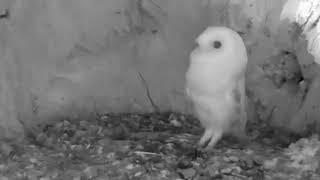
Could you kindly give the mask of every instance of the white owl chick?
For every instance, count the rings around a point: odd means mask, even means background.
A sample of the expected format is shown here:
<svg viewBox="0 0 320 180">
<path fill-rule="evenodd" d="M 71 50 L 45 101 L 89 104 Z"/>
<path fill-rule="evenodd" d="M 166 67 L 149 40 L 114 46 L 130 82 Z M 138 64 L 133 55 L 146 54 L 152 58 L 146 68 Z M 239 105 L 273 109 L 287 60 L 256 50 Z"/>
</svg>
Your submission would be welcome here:
<svg viewBox="0 0 320 180">
<path fill-rule="evenodd" d="M 245 46 L 243 41 L 237 32 L 225 27 L 209 27 L 195 40 L 198 46 L 191 52 L 189 69 L 186 74 L 186 93 L 193 103 L 195 113 L 205 130 L 204 134 L 200 140 L 199 145 L 204 146 L 208 141 L 207 148 L 213 147 L 222 136 L 226 134 L 232 135 L 238 138 L 246 138 L 245 129 L 247 118 L 246 107 L 245 76 L 247 64 L 247 55 Z"/>
</svg>

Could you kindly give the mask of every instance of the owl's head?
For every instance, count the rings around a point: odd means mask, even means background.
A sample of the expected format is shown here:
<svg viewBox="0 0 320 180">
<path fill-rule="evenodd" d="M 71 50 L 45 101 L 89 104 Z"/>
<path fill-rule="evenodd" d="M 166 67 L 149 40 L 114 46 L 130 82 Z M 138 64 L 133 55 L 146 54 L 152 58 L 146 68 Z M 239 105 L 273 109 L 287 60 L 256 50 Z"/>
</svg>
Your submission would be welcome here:
<svg viewBox="0 0 320 180">
<path fill-rule="evenodd" d="M 238 33 L 226 27 L 208 27 L 198 36 L 196 40 L 197 46 L 192 53 L 191 56 L 195 56 L 202 59 L 202 61 L 209 61 L 224 59 L 228 60 L 233 58 L 231 57 L 236 57 L 240 58 L 247 59 L 246 55 L 246 51 L 244 43 L 242 39 Z"/>
</svg>

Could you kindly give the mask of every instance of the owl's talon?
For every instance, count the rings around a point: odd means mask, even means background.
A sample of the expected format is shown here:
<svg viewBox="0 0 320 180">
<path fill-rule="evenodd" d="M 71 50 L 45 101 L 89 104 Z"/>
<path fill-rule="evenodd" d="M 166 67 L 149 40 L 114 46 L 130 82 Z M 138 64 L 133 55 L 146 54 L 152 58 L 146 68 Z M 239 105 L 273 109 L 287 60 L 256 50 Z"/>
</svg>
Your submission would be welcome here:
<svg viewBox="0 0 320 180">
<path fill-rule="evenodd" d="M 209 140 L 210 142 L 213 132 L 210 130 L 206 130 L 201 138 L 199 142 L 199 144 L 201 147 L 205 146 L 208 142 Z"/>
<path fill-rule="evenodd" d="M 206 130 L 204 134 L 200 140 L 199 143 L 200 147 L 205 147 L 206 149 L 210 149 L 215 146 L 215 145 L 220 138 L 221 138 L 222 134 L 221 132 L 216 132 L 212 130 Z"/>
</svg>

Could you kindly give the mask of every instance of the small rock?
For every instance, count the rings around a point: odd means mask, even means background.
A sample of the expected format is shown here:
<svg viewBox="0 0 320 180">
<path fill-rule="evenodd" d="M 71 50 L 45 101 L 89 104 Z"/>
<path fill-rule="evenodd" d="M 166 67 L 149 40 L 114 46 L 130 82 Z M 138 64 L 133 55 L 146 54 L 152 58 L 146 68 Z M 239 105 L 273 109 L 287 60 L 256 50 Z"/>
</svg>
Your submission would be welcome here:
<svg viewBox="0 0 320 180">
<path fill-rule="evenodd" d="M 103 136 L 104 134 L 103 133 L 103 129 L 100 125 L 100 127 L 98 127 L 97 135 L 99 136 Z"/>
<path fill-rule="evenodd" d="M 74 135 L 74 138 L 78 138 L 82 137 L 86 135 L 86 131 L 81 130 L 77 130 Z"/>
<path fill-rule="evenodd" d="M 42 177 L 38 180 L 51 180 L 51 178 L 47 177 Z"/>
<path fill-rule="evenodd" d="M 30 158 L 29 160 L 31 163 L 35 164 L 39 161 L 35 158 Z"/>
<path fill-rule="evenodd" d="M 242 162 L 242 168 L 245 169 L 250 169 L 254 167 L 255 165 L 255 161 L 252 159 L 248 157 L 244 157 L 241 162 Z"/>
<path fill-rule="evenodd" d="M 104 153 L 103 152 L 104 148 L 102 146 L 98 146 L 96 150 L 96 153 L 100 155 Z"/>
<path fill-rule="evenodd" d="M 4 164 L 0 164 L 0 171 L 5 171 L 7 168 Z"/>
<path fill-rule="evenodd" d="M 184 178 L 185 179 L 192 179 L 196 174 L 196 173 L 195 169 L 191 168 L 187 168 L 189 169 L 182 169 L 178 170 L 179 174 L 180 172 L 181 174 Z"/>
<path fill-rule="evenodd" d="M 238 166 L 236 166 L 232 168 L 233 172 L 238 173 L 238 174 L 241 173 L 242 169 Z"/>
<path fill-rule="evenodd" d="M 85 129 L 89 128 L 89 127 L 88 123 L 89 125 L 88 121 L 83 120 L 79 122 L 79 124 L 81 128 Z"/>
<path fill-rule="evenodd" d="M 9 180 L 9 178 L 4 176 L 1 176 L 0 174 L 0 180 Z"/>
<path fill-rule="evenodd" d="M 102 131 L 103 136 L 107 137 L 111 137 L 112 135 L 112 130 L 108 128 L 106 128 L 103 130 Z"/>
<path fill-rule="evenodd" d="M 177 165 L 177 168 L 182 169 L 186 169 L 192 167 L 192 165 L 190 161 L 183 159 L 179 161 Z"/>
<path fill-rule="evenodd" d="M 224 174 L 230 174 L 232 172 L 232 168 L 224 168 L 223 170 L 222 168 L 220 172 Z"/>
<path fill-rule="evenodd" d="M 53 138 L 52 137 L 48 137 L 45 141 L 44 144 L 49 147 L 54 147 L 54 142 L 55 142 Z"/>
<path fill-rule="evenodd" d="M 263 143 L 267 144 L 271 144 L 272 143 L 272 139 L 268 138 L 265 138 L 261 141 L 263 141 Z"/>
<path fill-rule="evenodd" d="M 235 156 L 230 156 L 229 159 L 231 162 L 235 162 L 239 161 L 239 158 Z"/>
<path fill-rule="evenodd" d="M 176 119 L 174 119 L 169 122 L 175 127 L 180 127 L 183 125 Z"/>
<path fill-rule="evenodd" d="M 239 160 L 239 158 L 235 156 L 231 156 L 227 157 L 222 158 L 227 162 L 238 162 Z"/>
<path fill-rule="evenodd" d="M 72 180 L 81 180 L 81 176 L 76 176 L 72 178 L 74 179 Z"/>
<path fill-rule="evenodd" d="M 64 127 L 70 126 L 71 124 L 69 121 L 65 120 L 62 122 Z"/>
<path fill-rule="evenodd" d="M 5 156 L 9 156 L 13 151 L 13 147 L 10 145 L 6 143 L 2 142 L 1 141 L 0 152 Z"/>
<path fill-rule="evenodd" d="M 58 122 L 60 123 L 56 123 L 54 127 L 54 130 L 59 132 L 60 131 L 62 130 L 64 125 L 63 122 Z"/>
<path fill-rule="evenodd" d="M 40 176 L 41 178 L 44 174 L 45 173 L 39 170 L 31 169 L 27 172 L 27 177 L 28 175 L 29 179 L 39 179 Z"/>
<path fill-rule="evenodd" d="M 142 172 L 138 172 L 134 174 L 134 177 L 138 177 L 142 175 Z"/>
<path fill-rule="evenodd" d="M 95 177 L 98 176 L 98 169 L 94 167 L 88 167 L 83 171 L 86 177 L 90 179 Z"/>
<path fill-rule="evenodd" d="M 132 164 L 130 164 L 126 166 L 126 169 L 130 170 L 134 169 L 134 165 Z"/>
<path fill-rule="evenodd" d="M 34 180 L 39 178 L 35 175 L 33 174 L 32 174 L 28 174 L 27 177 L 27 179 L 31 179 Z"/>
<path fill-rule="evenodd" d="M 58 170 L 55 170 L 51 172 L 47 175 L 52 179 L 56 179 L 59 175 L 59 174 Z"/>
<path fill-rule="evenodd" d="M 263 163 L 263 167 L 266 169 L 271 169 L 275 168 L 278 162 L 278 160 L 279 159 L 275 158 L 271 160 L 267 160 Z"/>
<path fill-rule="evenodd" d="M 90 125 L 88 131 L 89 131 L 88 134 L 93 135 L 97 134 L 98 130 L 99 132 L 99 127 L 94 125 Z"/>
<path fill-rule="evenodd" d="M 99 139 L 98 144 L 100 144 L 102 146 L 111 146 L 109 145 L 113 143 L 111 139 L 109 138 L 104 138 L 100 140 Z"/>
<path fill-rule="evenodd" d="M 75 170 L 67 170 L 64 174 L 68 176 L 68 177 L 72 177 L 72 180 L 81 180 L 82 174 L 82 172 Z"/>
<path fill-rule="evenodd" d="M 113 159 L 117 158 L 116 157 L 116 156 L 115 152 L 111 152 L 107 154 L 106 157 L 108 160 Z"/>
<path fill-rule="evenodd" d="M 101 120 L 105 120 L 109 119 L 109 117 L 105 115 L 104 115 L 100 117 Z"/>
<path fill-rule="evenodd" d="M 160 173 L 162 178 L 167 178 L 169 175 L 171 173 L 167 170 L 161 170 Z"/>
<path fill-rule="evenodd" d="M 83 149 L 85 148 L 81 145 L 72 145 L 70 146 L 71 150 L 78 152 L 85 150 Z"/>
<path fill-rule="evenodd" d="M 117 140 L 123 140 L 127 139 L 127 138 L 129 135 L 129 129 L 124 125 L 120 125 L 115 127 L 114 127 L 112 131 L 112 139 Z"/>
<path fill-rule="evenodd" d="M 251 138 L 254 139 L 258 138 L 260 134 L 261 133 L 257 130 L 253 130 L 250 134 Z"/>
<path fill-rule="evenodd" d="M 180 120 L 184 122 L 185 120 L 186 122 L 186 117 L 184 115 L 180 115 Z"/>
<path fill-rule="evenodd" d="M 250 149 L 248 149 L 244 151 L 247 155 L 250 155 L 254 153 L 254 151 Z"/>
</svg>

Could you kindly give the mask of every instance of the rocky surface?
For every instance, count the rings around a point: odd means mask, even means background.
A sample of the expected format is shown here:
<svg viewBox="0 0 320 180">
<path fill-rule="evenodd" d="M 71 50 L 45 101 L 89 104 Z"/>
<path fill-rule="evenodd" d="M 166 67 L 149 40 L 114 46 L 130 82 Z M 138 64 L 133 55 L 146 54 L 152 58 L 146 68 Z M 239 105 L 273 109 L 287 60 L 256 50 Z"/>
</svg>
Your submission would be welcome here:
<svg viewBox="0 0 320 180">
<path fill-rule="evenodd" d="M 20 145 L 9 141 L 1 141 L 0 146 L 0 180 L 8 180 L 32 180 L 39 179 L 43 180 L 68 179 L 76 180 L 129 179 L 166 179 L 170 180 L 177 179 L 196 180 L 215 179 L 231 180 L 253 179 L 319 179 L 319 155 L 320 143 L 317 136 L 298 140 L 298 138 L 279 130 L 273 130 L 264 122 L 254 123 L 250 122 L 247 129 L 252 142 L 246 145 L 239 144 L 231 138 L 223 138 L 214 149 L 206 151 L 196 146 L 203 129 L 199 125 L 197 120 L 190 116 L 174 113 L 151 113 L 149 114 L 95 114 L 89 119 L 74 118 L 61 120 L 57 123 L 40 126 L 41 131 L 34 131 L 27 134 L 28 140 Z"/>
</svg>

